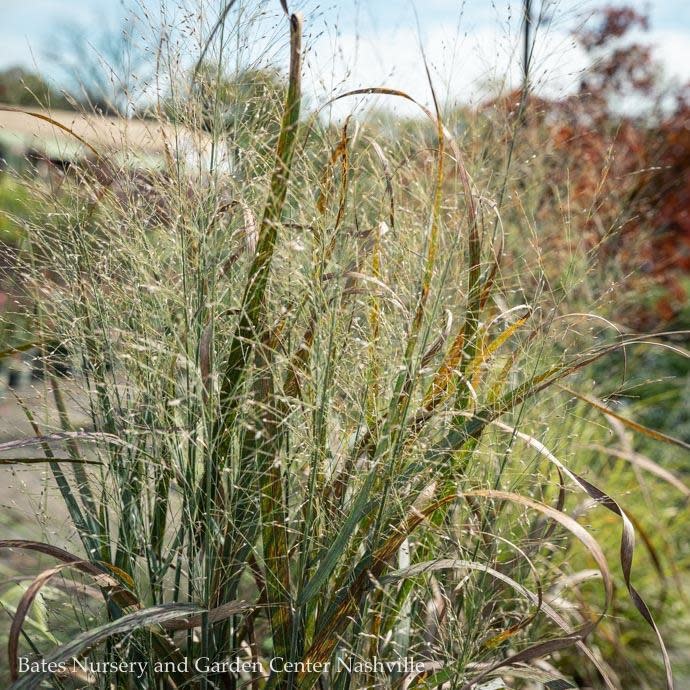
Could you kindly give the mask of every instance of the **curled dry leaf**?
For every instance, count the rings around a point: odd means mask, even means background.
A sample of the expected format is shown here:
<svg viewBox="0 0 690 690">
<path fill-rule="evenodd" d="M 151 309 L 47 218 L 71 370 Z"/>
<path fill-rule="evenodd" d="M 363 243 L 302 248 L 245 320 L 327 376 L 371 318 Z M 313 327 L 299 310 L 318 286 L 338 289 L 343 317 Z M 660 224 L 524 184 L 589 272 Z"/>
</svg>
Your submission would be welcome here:
<svg viewBox="0 0 690 690">
<path fill-rule="evenodd" d="M 635 541 L 635 532 L 631 521 L 616 501 L 606 493 L 582 477 L 571 471 L 564 465 L 538 440 L 496 420 L 493 424 L 498 428 L 515 435 L 533 448 L 557 467 L 598 503 L 620 517 L 622 521 L 622 530 L 620 552 L 620 561 L 626 586 L 631 599 L 635 607 L 655 633 L 662 655 L 665 669 L 666 681 L 667 690 L 673 690 L 674 685 L 670 659 L 663 639 L 649 608 L 632 584 L 631 575 Z"/>
</svg>

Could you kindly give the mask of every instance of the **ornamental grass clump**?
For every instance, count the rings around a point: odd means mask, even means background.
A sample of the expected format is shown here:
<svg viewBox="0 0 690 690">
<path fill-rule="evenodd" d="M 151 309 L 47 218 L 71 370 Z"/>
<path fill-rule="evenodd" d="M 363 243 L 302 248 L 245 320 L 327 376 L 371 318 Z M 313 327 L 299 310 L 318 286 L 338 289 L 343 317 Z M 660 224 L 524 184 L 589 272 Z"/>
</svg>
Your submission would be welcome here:
<svg viewBox="0 0 690 690">
<path fill-rule="evenodd" d="M 652 632 L 663 667 L 655 687 L 673 688 L 671 662 L 651 612 L 634 586 L 634 525 L 607 489 L 606 474 L 575 473 L 563 459 L 578 449 L 568 419 L 589 415 L 679 447 L 685 443 L 641 426 L 594 398 L 583 371 L 599 359 L 654 338 L 621 334 L 570 305 L 540 277 L 538 265 L 523 273 L 524 240 L 505 227 L 497 193 L 505 168 L 486 174 L 446 129 L 436 96 L 403 140 L 388 137 L 374 124 L 349 118 L 335 126 L 302 109 L 303 20 L 282 2 L 289 39 L 289 72 L 280 110 L 261 89 L 252 117 L 227 119 L 228 101 L 208 99 L 226 69 L 228 4 L 202 47 L 191 80 L 204 80 L 204 87 L 175 91 L 156 115 L 165 122 L 166 167 L 143 181 L 97 149 L 90 164 L 70 171 L 57 190 L 41 191 L 52 209 L 26 232 L 26 271 L 35 299 L 35 339 L 60 429 L 44 429 L 36 412 L 26 408 L 35 436 L 0 445 L 2 452 L 37 446 L 45 456 L 6 462 L 46 463 L 69 518 L 69 530 L 50 543 L 6 539 L 0 546 L 41 554 L 53 563 L 28 585 L 12 614 L 7 656 L 12 690 L 40 687 L 237 688 L 493 688 L 492 679 L 512 679 L 516 687 L 575 687 L 558 668 L 562 650 L 574 649 L 604 688 L 618 687 L 615 675 L 592 643 L 615 598 L 627 596 Z M 89 414 L 90 426 L 75 429 L 68 412 L 64 380 L 56 375 L 50 345 L 58 342 L 72 354 L 75 372 L 68 393 Z M 620 552 L 605 553 L 587 523 L 596 512 L 612 516 L 605 529 L 620 532 Z M 376 97 L 412 100 L 404 91 L 373 87 L 339 95 L 338 99 Z M 183 142 L 202 142 L 196 156 L 180 156 Z M 45 621 L 34 610 L 45 599 Z M 160 70 L 168 64 L 161 42 Z"/>
</svg>

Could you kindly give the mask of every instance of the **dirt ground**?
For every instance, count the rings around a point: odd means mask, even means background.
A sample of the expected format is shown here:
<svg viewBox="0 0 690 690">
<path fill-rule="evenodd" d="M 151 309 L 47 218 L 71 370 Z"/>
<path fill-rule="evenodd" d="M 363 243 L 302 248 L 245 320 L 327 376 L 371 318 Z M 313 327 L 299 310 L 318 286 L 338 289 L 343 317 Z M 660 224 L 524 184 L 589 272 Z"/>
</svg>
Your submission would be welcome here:
<svg viewBox="0 0 690 690">
<path fill-rule="evenodd" d="M 47 464 L 6 464 L 0 464 L 0 533 L 3 539 L 13 538 L 40 539 L 50 533 L 63 532 L 67 524 L 67 515 Z M 33 414 L 42 432 L 47 434 L 60 430 L 57 415 L 47 383 L 40 381 L 27 382 L 15 391 L 6 388 L 0 392 L 0 443 L 33 437 L 34 433 L 16 397 L 20 397 Z M 88 428 L 89 422 L 82 402 L 76 399 L 77 386 L 65 378 L 61 383 L 61 389 L 66 402 L 72 426 L 76 429 Z M 33 446 L 16 450 L 0 452 L 0 462 L 12 458 L 44 457 L 40 447 Z M 55 451 L 58 457 L 64 455 L 64 449 L 56 446 Z"/>
</svg>

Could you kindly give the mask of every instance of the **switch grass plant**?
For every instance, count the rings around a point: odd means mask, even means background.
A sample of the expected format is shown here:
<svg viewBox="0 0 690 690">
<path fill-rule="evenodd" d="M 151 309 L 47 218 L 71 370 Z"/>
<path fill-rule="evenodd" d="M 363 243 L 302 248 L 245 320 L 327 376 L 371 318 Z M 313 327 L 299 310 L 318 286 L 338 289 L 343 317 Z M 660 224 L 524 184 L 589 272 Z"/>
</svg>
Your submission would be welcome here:
<svg viewBox="0 0 690 690">
<path fill-rule="evenodd" d="M 35 331 L 60 429 L 44 429 L 34 411 L 25 409 L 36 436 L 0 445 L 2 453 L 38 447 L 44 457 L 3 459 L 3 463 L 46 463 L 69 516 L 72 547 L 7 539 L 0 546 L 40 554 L 53 562 L 25 587 L 13 608 L 7 659 L 12 690 L 43 687 L 338 689 L 388 688 L 480 688 L 501 677 L 512 687 L 574 687 L 585 678 L 603 688 L 622 688 L 612 662 L 602 657 L 598 635 L 647 626 L 659 664 L 639 687 L 673 688 L 671 660 L 632 566 L 637 518 L 627 515 L 608 485 L 616 456 L 669 487 L 679 502 L 689 494 L 679 477 L 602 431 L 608 421 L 629 445 L 629 433 L 686 452 L 685 442 L 648 428 L 596 398 L 587 378 L 588 367 L 627 349 L 659 345 L 657 336 L 623 333 L 568 303 L 568 292 L 552 289 L 537 265 L 521 264 L 534 237 L 504 226 L 501 185 L 510 173 L 506 160 L 488 175 L 447 129 L 438 102 L 398 140 L 374 125 L 349 118 L 336 127 L 301 109 L 302 18 L 282 3 L 291 59 L 278 128 L 269 108 L 227 125 L 224 102 L 212 100 L 213 69 L 193 70 L 192 78 L 212 81 L 172 99 L 157 114 L 172 121 L 180 136 L 167 141 L 167 167 L 143 183 L 96 149 L 92 165 L 73 170 L 57 191 L 42 191 L 52 210 L 26 231 L 26 271 L 35 296 Z M 50 344 L 58 341 L 74 355 L 91 428 L 72 428 L 60 379 L 53 373 Z M 146 665 L 141 679 L 112 668 L 93 677 L 71 663 L 73 659 Z M 214 41 L 228 42 L 230 2 L 202 47 L 197 65 L 212 64 Z M 211 154 L 183 160 L 181 139 L 205 123 Z M 589 278 L 589 257 L 572 253 L 563 281 L 577 287 Z M 20 658 L 34 655 L 67 668 L 19 672 Z M 338 95 L 413 100 L 403 91 L 374 88 Z M 363 663 L 377 658 L 423 664 L 384 673 Z M 607 616 L 623 600 L 630 619 L 614 629 Z M 239 674 L 213 663 L 237 659 L 257 665 Z M 228 51 L 218 50 L 216 79 L 221 79 Z M 576 654 L 586 672 L 564 662 Z M 267 154 L 267 133 L 277 133 Z"/>
</svg>

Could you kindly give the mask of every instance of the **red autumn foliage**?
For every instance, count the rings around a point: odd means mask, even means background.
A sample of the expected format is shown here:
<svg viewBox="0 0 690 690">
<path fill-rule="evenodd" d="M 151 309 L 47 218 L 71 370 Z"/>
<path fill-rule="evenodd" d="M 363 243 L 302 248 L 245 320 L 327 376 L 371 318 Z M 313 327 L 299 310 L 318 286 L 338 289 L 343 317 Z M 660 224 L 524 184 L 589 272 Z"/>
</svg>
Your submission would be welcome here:
<svg viewBox="0 0 690 690">
<path fill-rule="evenodd" d="M 610 6 L 599 10 L 598 22 L 578 32 L 576 37 L 586 50 L 591 51 L 596 48 L 609 44 L 612 39 L 619 38 L 623 36 L 636 26 L 645 30 L 649 28 L 649 22 L 647 16 L 628 6 L 616 7 Z"/>
<path fill-rule="evenodd" d="M 690 272 L 690 84 L 676 90 L 675 108 L 662 103 L 661 72 L 648 46 L 626 40 L 633 28 L 648 29 L 648 17 L 629 7 L 607 7 L 599 11 L 591 24 L 573 35 L 591 59 L 591 66 L 582 78 L 577 93 L 563 100 L 550 101 L 530 95 L 522 114 L 525 129 L 548 134 L 550 179 L 567 185 L 571 207 L 579 214 L 581 238 L 598 252 L 601 262 L 615 261 L 622 275 L 641 275 L 646 285 L 655 284 L 663 293 L 652 309 L 640 305 L 635 313 L 627 313 L 624 319 L 631 327 L 646 328 L 673 320 L 688 301 L 681 282 Z M 515 121 L 521 111 L 522 92 L 518 90 L 488 105 Z M 635 109 L 620 106 L 625 102 L 650 104 L 654 116 L 629 113 Z M 548 189 L 541 206 L 545 214 L 549 213 Z"/>
</svg>

